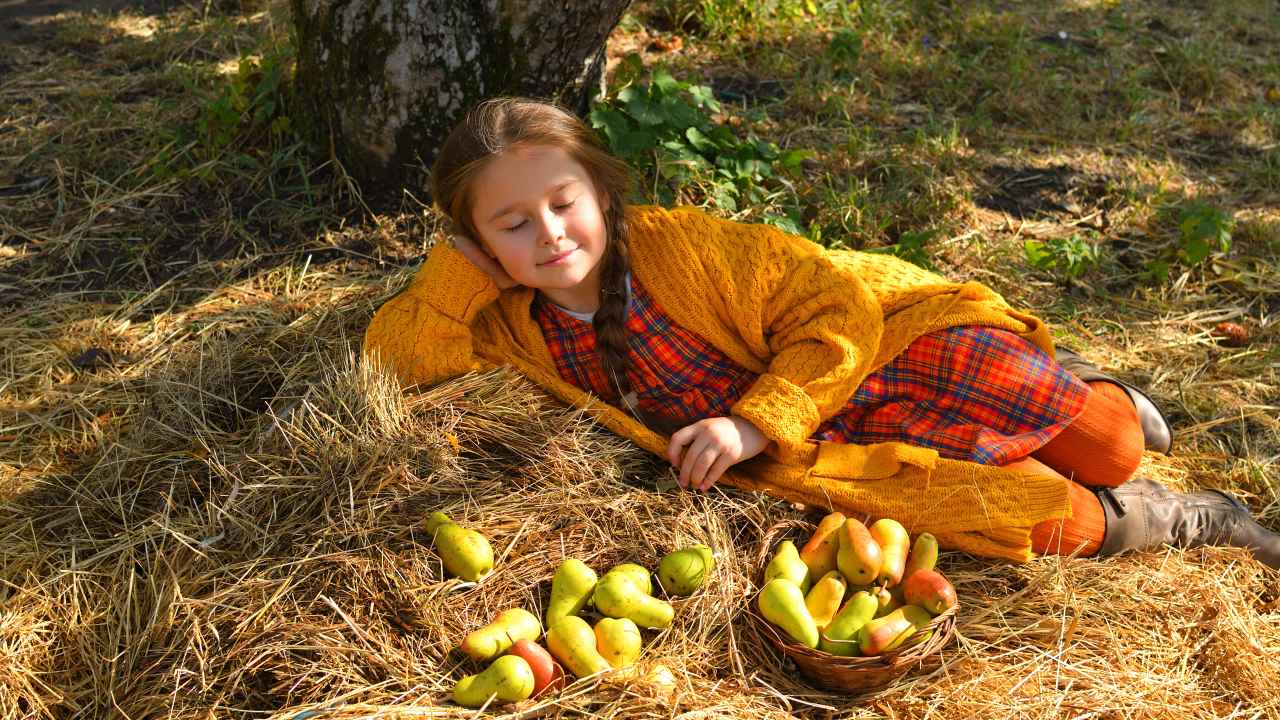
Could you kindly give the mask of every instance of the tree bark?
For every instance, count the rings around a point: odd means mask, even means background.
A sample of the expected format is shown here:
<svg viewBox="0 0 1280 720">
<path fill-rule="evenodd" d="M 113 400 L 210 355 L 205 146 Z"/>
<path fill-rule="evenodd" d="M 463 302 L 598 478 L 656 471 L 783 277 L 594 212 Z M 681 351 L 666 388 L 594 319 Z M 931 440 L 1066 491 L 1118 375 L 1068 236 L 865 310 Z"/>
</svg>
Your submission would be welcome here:
<svg viewBox="0 0 1280 720">
<path fill-rule="evenodd" d="M 328 136 L 335 154 L 361 184 L 394 184 L 420 177 L 433 161 L 439 144 L 468 107 L 487 96 L 520 95 L 553 100 L 584 114 L 593 87 L 603 72 L 605 42 L 631 0 L 292 0 L 297 45 L 296 90 L 313 115 L 313 125 Z"/>
</svg>

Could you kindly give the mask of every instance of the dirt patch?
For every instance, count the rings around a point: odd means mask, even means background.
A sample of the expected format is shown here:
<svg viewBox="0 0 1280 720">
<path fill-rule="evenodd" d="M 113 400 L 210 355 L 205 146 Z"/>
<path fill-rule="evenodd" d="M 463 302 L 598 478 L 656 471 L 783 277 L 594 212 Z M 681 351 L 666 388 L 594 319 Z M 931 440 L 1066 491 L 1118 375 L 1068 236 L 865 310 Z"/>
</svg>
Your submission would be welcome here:
<svg viewBox="0 0 1280 720">
<path fill-rule="evenodd" d="M 0 0 L 0 44 L 32 42 L 53 32 L 57 22 L 56 17 L 64 12 L 99 13 L 113 13 L 128 9 L 148 15 L 164 15 L 173 7 L 181 6 L 176 0 Z"/>
<path fill-rule="evenodd" d="M 1004 213 L 1019 219 L 1048 216 L 1053 217 L 1078 217 L 1087 215 L 1096 210 L 1106 210 L 1109 178 L 1103 175 L 1079 171 L 1067 165 L 1059 165 L 1042 168 L 1029 166 L 1019 167 L 997 163 L 987 166 L 981 175 L 985 188 L 974 200 L 979 206 Z"/>
</svg>

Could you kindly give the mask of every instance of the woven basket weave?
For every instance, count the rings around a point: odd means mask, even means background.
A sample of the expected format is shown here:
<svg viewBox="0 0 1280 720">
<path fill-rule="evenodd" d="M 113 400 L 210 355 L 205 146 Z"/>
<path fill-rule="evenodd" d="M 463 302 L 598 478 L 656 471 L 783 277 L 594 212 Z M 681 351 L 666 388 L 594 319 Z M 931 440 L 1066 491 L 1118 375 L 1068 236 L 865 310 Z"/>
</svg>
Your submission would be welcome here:
<svg viewBox="0 0 1280 720">
<path fill-rule="evenodd" d="M 809 648 L 796 642 L 758 614 L 753 601 L 749 615 L 761 634 L 792 660 L 804 675 L 826 689 L 857 694 L 885 689 L 911 672 L 934 667 L 940 659 L 939 651 L 953 638 L 957 607 L 949 608 L 904 644 L 902 649 L 876 656 L 862 657 L 844 657 Z M 797 542 L 805 539 L 816 529 L 813 524 L 796 520 L 778 522 L 765 532 L 755 565 L 755 578 L 762 584 L 771 549 L 786 538 Z M 932 632 L 926 639 L 920 639 L 924 634 Z"/>
</svg>

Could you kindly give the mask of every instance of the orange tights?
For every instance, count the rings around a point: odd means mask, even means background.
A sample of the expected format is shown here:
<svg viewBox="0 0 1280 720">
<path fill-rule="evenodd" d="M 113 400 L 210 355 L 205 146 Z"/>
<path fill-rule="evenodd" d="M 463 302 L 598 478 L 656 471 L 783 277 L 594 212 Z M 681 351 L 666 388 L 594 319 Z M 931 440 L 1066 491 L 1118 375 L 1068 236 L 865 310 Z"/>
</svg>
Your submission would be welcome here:
<svg viewBox="0 0 1280 720">
<path fill-rule="evenodd" d="M 1105 529 L 1105 521 L 1100 501 L 1086 486 L 1118 486 L 1131 478 L 1137 469 L 1144 449 L 1143 435 L 1135 407 L 1125 391 L 1111 382 L 1095 381 L 1088 384 L 1091 390 L 1081 414 L 1056 437 L 1029 457 L 1011 463 L 1006 466 L 1062 476 L 1068 483 L 1072 515 L 1071 519 L 1046 521 L 1035 526 L 1031 532 L 1032 548 L 1037 553 L 1069 554 L 1079 549 L 1082 556 L 1094 555 L 1100 547 Z"/>
</svg>

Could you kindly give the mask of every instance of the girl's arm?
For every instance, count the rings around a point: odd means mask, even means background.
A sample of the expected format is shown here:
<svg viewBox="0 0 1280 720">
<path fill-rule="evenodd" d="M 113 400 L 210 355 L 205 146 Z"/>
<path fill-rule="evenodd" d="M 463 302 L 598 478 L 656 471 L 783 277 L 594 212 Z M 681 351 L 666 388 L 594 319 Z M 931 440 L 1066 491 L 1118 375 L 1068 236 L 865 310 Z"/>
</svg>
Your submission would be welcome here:
<svg viewBox="0 0 1280 720">
<path fill-rule="evenodd" d="M 493 279 L 446 242 L 439 242 L 435 246 L 407 289 L 383 305 L 375 314 L 365 334 L 364 352 L 367 357 L 376 357 L 390 369 L 404 386 L 435 383 L 471 371 L 494 366 L 475 353 L 471 325 L 480 311 L 498 298 L 499 290 Z"/>
</svg>

